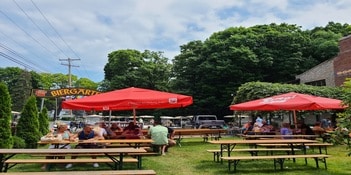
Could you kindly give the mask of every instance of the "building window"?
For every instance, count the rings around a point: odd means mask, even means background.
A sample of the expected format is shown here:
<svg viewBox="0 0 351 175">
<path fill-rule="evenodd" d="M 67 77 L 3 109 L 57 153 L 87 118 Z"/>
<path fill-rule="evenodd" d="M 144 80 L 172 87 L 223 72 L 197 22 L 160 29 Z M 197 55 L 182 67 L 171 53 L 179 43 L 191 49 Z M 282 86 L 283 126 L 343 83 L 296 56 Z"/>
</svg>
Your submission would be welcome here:
<svg viewBox="0 0 351 175">
<path fill-rule="evenodd" d="M 324 78 L 323 80 L 319 80 L 310 82 L 306 82 L 305 84 L 315 86 L 326 86 L 326 82 Z"/>
</svg>

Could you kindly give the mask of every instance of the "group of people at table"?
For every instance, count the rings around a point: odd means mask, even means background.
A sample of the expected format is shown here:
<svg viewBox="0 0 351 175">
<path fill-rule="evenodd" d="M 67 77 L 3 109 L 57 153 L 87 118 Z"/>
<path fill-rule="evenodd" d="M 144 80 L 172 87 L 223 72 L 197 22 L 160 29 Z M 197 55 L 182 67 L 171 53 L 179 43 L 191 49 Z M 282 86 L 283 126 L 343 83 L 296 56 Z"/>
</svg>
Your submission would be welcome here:
<svg viewBox="0 0 351 175">
<path fill-rule="evenodd" d="M 282 122 L 281 127 L 274 127 L 273 125 L 269 124 L 264 120 L 259 117 L 258 117 L 255 122 L 248 122 L 243 126 L 242 130 L 242 134 L 258 134 L 256 133 L 263 134 L 275 134 L 279 133 L 281 135 L 290 135 L 294 134 L 311 135 L 321 134 L 329 130 L 332 130 L 332 127 L 329 125 L 331 124 L 327 125 L 322 124 L 322 122 L 316 122 L 314 126 L 312 128 L 305 124 L 301 122 L 297 123 L 297 127 L 293 129 L 291 127 L 289 123 L 283 123 Z"/>
<path fill-rule="evenodd" d="M 74 134 L 69 131 L 67 124 L 63 123 L 59 123 L 57 129 L 55 130 L 52 129 L 49 133 L 41 138 L 42 141 L 48 141 L 53 138 L 58 140 L 71 141 L 93 140 L 116 139 L 142 139 L 147 138 L 152 139 L 152 145 L 151 149 L 146 151 L 152 151 L 157 152 L 164 156 L 166 151 L 167 152 L 169 147 L 173 146 L 177 143 L 173 140 L 174 136 L 174 130 L 168 127 L 162 126 L 160 121 L 156 120 L 154 122 L 154 126 L 149 128 L 147 136 L 144 136 L 141 128 L 133 122 L 130 122 L 127 126 L 123 128 L 118 125 L 118 123 L 112 123 L 110 127 L 103 122 L 101 122 L 95 125 L 86 124 L 81 131 Z M 76 149 L 87 148 L 100 148 L 104 147 L 104 145 L 93 143 L 78 143 L 75 147 Z M 59 147 L 69 149 L 72 147 L 68 144 L 64 144 L 56 145 L 53 144 L 48 147 L 51 149 Z M 71 168 L 73 164 L 67 164 L 65 168 Z M 95 167 L 99 167 L 98 163 L 94 163 L 93 166 Z M 46 169 L 46 165 L 42 165 L 42 169 Z M 73 160 L 77 157 L 72 157 Z M 97 157 L 92 157 L 93 159 Z"/>
</svg>

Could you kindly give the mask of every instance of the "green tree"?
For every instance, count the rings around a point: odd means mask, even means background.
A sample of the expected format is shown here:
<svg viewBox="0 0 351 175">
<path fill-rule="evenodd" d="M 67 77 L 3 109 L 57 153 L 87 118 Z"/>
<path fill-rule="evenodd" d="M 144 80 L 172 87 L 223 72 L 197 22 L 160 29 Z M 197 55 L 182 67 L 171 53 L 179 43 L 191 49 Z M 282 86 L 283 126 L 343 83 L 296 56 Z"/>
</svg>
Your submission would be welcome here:
<svg viewBox="0 0 351 175">
<path fill-rule="evenodd" d="M 16 111 L 21 111 L 19 110 L 23 109 L 25 102 L 31 94 L 32 86 L 31 77 L 31 73 L 27 71 L 22 71 L 18 78 L 15 81 L 15 86 L 12 86 L 12 99 L 15 103 L 13 104 L 12 109 Z"/>
<path fill-rule="evenodd" d="M 90 89 L 97 90 L 98 86 L 98 84 L 91 80 L 87 78 L 81 78 L 77 80 L 74 84 L 75 87 L 85 88 Z"/>
<path fill-rule="evenodd" d="M 341 99 L 343 95 L 342 89 L 338 87 L 324 87 L 307 85 L 301 84 L 302 85 L 290 84 L 275 83 L 259 82 L 248 82 L 243 84 L 239 87 L 233 100 L 232 104 L 235 104 L 267 97 L 283 93 L 294 92 L 313 95 L 318 96 L 330 98 Z"/>
<path fill-rule="evenodd" d="M 105 82 L 100 86 L 107 85 L 111 87 L 99 87 L 102 89 L 108 90 L 119 89 L 129 87 L 137 87 L 154 89 L 163 90 L 168 89 L 168 85 L 170 73 L 171 66 L 168 62 L 168 59 L 163 56 L 161 52 L 154 52 L 146 50 L 142 53 L 136 50 L 132 50 L 121 50 L 115 51 L 109 54 L 108 63 L 104 66 L 105 76 Z"/>
<path fill-rule="evenodd" d="M 20 111 L 23 107 L 25 99 L 26 94 L 30 93 L 30 91 L 28 92 L 23 92 L 21 88 L 23 88 L 27 89 L 26 86 L 26 82 L 29 82 L 24 78 L 29 78 L 26 73 L 23 72 L 25 71 L 19 68 L 9 67 L 7 68 L 0 68 L 0 80 L 5 82 L 8 87 L 12 87 L 9 90 L 10 95 L 13 103 L 11 108 L 15 111 Z"/>
<path fill-rule="evenodd" d="M 345 136 L 348 137 L 350 137 L 348 135 L 350 134 L 351 126 L 351 78 L 347 78 L 342 87 L 343 91 L 343 103 L 346 107 L 343 113 L 338 113 L 337 125 L 337 129 L 334 136 L 334 141 L 337 143 L 341 144 L 345 143 Z M 351 145 L 348 145 L 349 151 L 349 157 L 351 154 Z"/>
<path fill-rule="evenodd" d="M 46 135 L 49 131 L 49 127 L 48 112 L 46 108 L 44 107 L 40 113 L 39 114 L 39 120 L 38 118 L 39 124 L 39 131 L 41 135 L 41 136 Z"/>
<path fill-rule="evenodd" d="M 39 115 L 37 106 L 36 105 L 36 99 L 34 96 L 30 96 L 32 97 L 29 97 L 21 113 L 21 117 L 18 122 L 17 127 L 17 131 L 16 135 L 21 138 L 25 140 L 26 146 L 26 148 L 36 148 L 37 146 L 37 142 L 40 138 L 39 125 L 38 115 Z"/>
<path fill-rule="evenodd" d="M 5 83 L 1 81 L 0 86 L 0 140 L 1 140 L 0 144 L 0 148 L 12 148 L 13 144 L 13 140 L 11 132 L 11 117 L 12 119 L 11 112 L 11 98 L 7 87 Z"/>
<path fill-rule="evenodd" d="M 188 108 L 192 114 L 207 113 L 215 114 L 219 116 L 227 115 L 233 112 L 228 107 L 239 86 L 247 82 L 256 81 L 279 83 L 295 82 L 295 76 L 338 54 L 338 41 L 348 26 L 330 25 L 326 27 L 322 27 L 317 30 L 303 31 L 300 26 L 282 23 L 283 24 L 271 24 L 267 25 L 258 25 L 251 27 L 232 27 L 225 30 L 214 33 L 204 42 L 198 41 L 192 41 L 185 45 L 181 45 L 181 53 L 175 57 L 173 64 L 171 85 L 174 91 L 183 91 L 187 94 L 192 95 L 194 99 L 194 104 Z"/>
</svg>

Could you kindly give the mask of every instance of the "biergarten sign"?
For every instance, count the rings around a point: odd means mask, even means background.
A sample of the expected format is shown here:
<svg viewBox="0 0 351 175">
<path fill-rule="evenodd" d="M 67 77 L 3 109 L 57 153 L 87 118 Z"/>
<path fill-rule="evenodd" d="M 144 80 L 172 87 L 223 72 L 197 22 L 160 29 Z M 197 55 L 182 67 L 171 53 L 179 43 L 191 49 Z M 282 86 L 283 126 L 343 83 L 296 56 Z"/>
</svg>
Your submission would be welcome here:
<svg viewBox="0 0 351 175">
<path fill-rule="evenodd" d="M 36 97 L 51 98 L 63 97 L 72 96 L 88 96 L 95 95 L 101 93 L 101 92 L 94 90 L 82 88 L 65 88 L 61 89 L 47 90 L 39 89 L 35 89 L 33 90 L 34 94 Z"/>
</svg>

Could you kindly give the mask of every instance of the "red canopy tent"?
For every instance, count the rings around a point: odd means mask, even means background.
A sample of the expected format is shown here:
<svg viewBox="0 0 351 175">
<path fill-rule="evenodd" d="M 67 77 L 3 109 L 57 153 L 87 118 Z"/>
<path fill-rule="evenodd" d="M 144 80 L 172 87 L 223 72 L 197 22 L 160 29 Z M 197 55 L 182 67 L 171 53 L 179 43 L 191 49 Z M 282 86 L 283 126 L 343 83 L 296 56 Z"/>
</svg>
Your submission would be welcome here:
<svg viewBox="0 0 351 175">
<path fill-rule="evenodd" d="M 107 110 L 132 110 L 135 117 L 135 109 L 149 109 L 172 108 L 178 108 L 187 106 L 192 104 L 193 100 L 191 96 L 152 90 L 132 87 L 128 88 L 112 91 L 91 96 L 79 99 L 65 101 L 61 104 L 63 109 L 89 110 L 94 110 L 98 111 Z"/>
<path fill-rule="evenodd" d="M 292 110 L 294 113 L 294 122 L 296 127 L 296 110 L 337 110 L 346 108 L 342 104 L 341 100 L 334 99 L 315 96 L 304 94 L 297 93 L 293 92 L 289 92 L 291 93 L 282 94 L 264 98 L 256 100 L 246 102 L 232 105 L 230 107 L 231 110 L 242 111 L 265 111 L 288 110 Z"/>
</svg>

